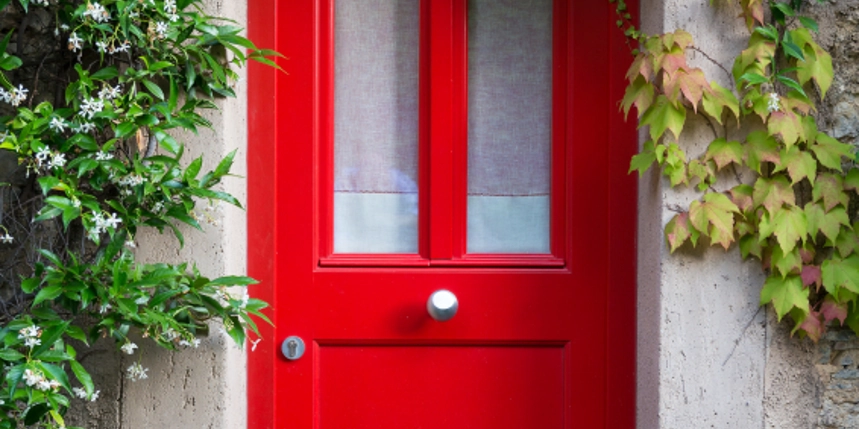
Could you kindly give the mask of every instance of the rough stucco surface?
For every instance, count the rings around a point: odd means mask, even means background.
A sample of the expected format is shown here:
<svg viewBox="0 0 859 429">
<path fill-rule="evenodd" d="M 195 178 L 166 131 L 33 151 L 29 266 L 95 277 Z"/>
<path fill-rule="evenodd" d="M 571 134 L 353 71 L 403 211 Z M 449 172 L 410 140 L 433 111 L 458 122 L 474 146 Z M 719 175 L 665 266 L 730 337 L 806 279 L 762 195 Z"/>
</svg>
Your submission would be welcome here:
<svg viewBox="0 0 859 429">
<path fill-rule="evenodd" d="M 101 340 L 83 362 L 93 376 L 96 387 L 102 391 L 99 400 L 70 411 L 69 423 L 95 429 L 207 428 L 232 429 L 246 428 L 246 354 L 238 349 L 218 325 L 211 325 L 209 334 L 197 349 L 189 349 L 173 352 L 156 347 L 144 339 L 137 342 L 141 349 L 132 356 L 120 354 L 111 340 Z M 186 245 L 180 250 L 176 238 L 168 234 L 142 233 L 137 237 L 139 256 L 145 261 L 194 262 L 203 274 L 209 277 L 246 273 L 246 217 L 244 211 L 222 203 L 210 211 L 204 210 L 206 202 L 199 202 L 197 211 L 203 221 L 209 216 L 214 222 L 204 226 L 205 234 L 185 227 Z M 204 169 L 213 170 L 220 158 L 238 147 L 232 174 L 245 176 L 246 120 L 246 81 L 242 77 L 235 87 L 238 98 L 216 101 L 221 110 L 208 112 L 205 116 L 213 122 L 213 130 L 201 130 L 198 136 L 191 134 L 177 135 L 177 140 L 187 143 L 186 159 L 190 160 L 204 153 Z M 246 22 L 246 3 L 241 1 L 208 0 L 206 4 L 207 12 L 214 15 L 230 17 L 240 23 Z M 124 370 L 138 359 L 148 370 L 149 379 L 133 382 L 124 378 Z M 227 177 L 221 186 L 241 201 L 245 200 L 246 191 L 244 179 Z"/>
</svg>

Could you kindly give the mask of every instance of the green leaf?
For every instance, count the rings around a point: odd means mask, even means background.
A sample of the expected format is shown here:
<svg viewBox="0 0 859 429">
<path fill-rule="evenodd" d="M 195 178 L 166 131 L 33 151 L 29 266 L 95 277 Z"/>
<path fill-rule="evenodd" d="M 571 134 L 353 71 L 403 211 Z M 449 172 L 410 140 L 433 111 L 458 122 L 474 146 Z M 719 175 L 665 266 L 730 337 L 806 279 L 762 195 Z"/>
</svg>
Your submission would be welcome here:
<svg viewBox="0 0 859 429">
<path fill-rule="evenodd" d="M 653 162 L 657 160 L 653 141 L 647 141 L 644 145 L 642 151 L 638 154 L 632 157 L 628 173 L 631 173 L 638 170 L 641 177 L 649 169 Z"/>
<path fill-rule="evenodd" d="M 220 178 L 228 174 L 232 166 L 235 155 L 237 150 L 233 150 L 223 159 L 221 161 L 216 168 L 213 173 L 215 178 Z"/>
<path fill-rule="evenodd" d="M 787 147 L 790 147 L 797 142 L 804 129 L 800 119 L 793 111 L 788 111 L 780 110 L 771 113 L 767 124 L 769 133 L 773 135 L 779 134 Z"/>
<path fill-rule="evenodd" d="M 706 153 L 706 159 L 710 159 L 714 160 L 718 168 L 721 169 L 731 163 L 742 165 L 742 161 L 744 156 L 744 150 L 740 143 L 736 141 L 727 141 L 723 138 L 719 138 L 710 143 Z"/>
<path fill-rule="evenodd" d="M 164 94 L 161 88 L 157 85 L 149 80 L 144 79 L 141 81 L 145 87 L 155 96 L 160 100 L 164 100 L 165 98 Z"/>
<path fill-rule="evenodd" d="M 93 79 L 106 81 L 107 80 L 113 79 L 119 76 L 119 73 L 116 67 L 110 66 L 105 68 L 104 68 L 91 75 L 92 80 Z"/>
<path fill-rule="evenodd" d="M 0 348 L 0 359 L 9 362 L 15 362 L 26 359 L 26 356 L 13 349 L 7 348 Z"/>
<path fill-rule="evenodd" d="M 21 288 L 26 293 L 32 293 L 41 283 L 41 279 L 37 277 L 31 277 L 22 281 Z"/>
<path fill-rule="evenodd" d="M 250 277 L 240 276 L 223 276 L 225 277 L 220 277 L 209 282 L 207 285 L 226 286 L 245 286 L 259 283 L 258 281 Z"/>
<path fill-rule="evenodd" d="M 824 261 L 821 268 L 822 272 L 822 279 L 824 288 L 832 295 L 838 295 L 838 288 L 844 288 L 854 293 L 859 293 L 859 255 L 854 254 L 848 257 L 843 259 L 833 257 Z"/>
<path fill-rule="evenodd" d="M 775 78 L 789 88 L 790 88 L 802 95 L 802 96 L 808 98 L 804 90 L 800 84 L 794 80 L 786 76 L 780 74 Z"/>
<path fill-rule="evenodd" d="M 644 77 L 639 75 L 627 88 L 625 95 L 621 103 L 621 108 L 624 113 L 624 117 L 627 118 L 630 109 L 634 105 L 638 111 L 639 118 L 652 104 L 654 97 L 654 89 L 653 85 L 645 80 Z"/>
<path fill-rule="evenodd" d="M 809 308 L 808 298 L 809 290 L 803 287 L 801 278 L 797 275 L 791 275 L 784 278 L 771 275 L 767 279 L 761 292 L 761 305 L 765 305 L 771 302 L 777 314 L 779 321 L 794 308 L 799 309 L 808 314 Z"/>
<path fill-rule="evenodd" d="M 196 179 L 197 176 L 202 167 L 202 155 L 193 160 L 187 168 L 184 173 L 184 180 L 189 183 Z"/>
<path fill-rule="evenodd" d="M 808 233 L 808 223 L 804 211 L 796 206 L 781 207 L 772 214 L 765 212 L 761 218 L 759 226 L 760 230 L 760 240 L 763 240 L 772 235 L 776 237 L 779 245 L 783 253 L 787 254 L 795 248 L 799 240 L 804 241 Z"/>
<path fill-rule="evenodd" d="M 799 19 L 800 23 L 806 28 L 812 31 L 817 32 L 819 31 L 818 27 L 818 23 L 813 19 L 808 17 L 802 16 L 800 16 Z"/>
<path fill-rule="evenodd" d="M 52 300 L 58 297 L 63 293 L 63 289 L 61 285 L 50 285 L 40 290 L 34 299 L 33 304 L 31 305 L 35 306 L 46 300 Z"/>
<path fill-rule="evenodd" d="M 771 263 L 778 271 L 781 275 L 782 278 L 792 274 L 796 275 L 801 273 L 802 261 L 800 257 L 798 248 L 793 249 L 791 252 L 785 253 L 782 250 L 780 246 L 774 246 L 771 257 Z"/>
<path fill-rule="evenodd" d="M 68 377 L 63 369 L 53 364 L 42 362 L 37 363 L 37 365 L 47 375 L 51 378 L 59 382 L 67 391 L 71 392 L 71 387 L 69 382 Z"/>
<path fill-rule="evenodd" d="M 663 95 L 659 95 L 654 105 L 649 108 L 642 116 L 641 121 L 641 126 L 650 126 L 650 135 L 652 140 L 656 141 L 665 133 L 666 129 L 670 130 L 674 135 L 675 139 L 679 139 L 679 136 L 682 131 L 686 117 L 686 109 L 681 106 L 676 106 L 669 101 L 667 97 Z"/>
<path fill-rule="evenodd" d="M 842 225 L 851 228 L 847 214 L 846 209 L 842 207 L 835 207 L 827 213 L 819 203 L 810 203 L 805 206 L 804 210 L 806 214 L 808 235 L 815 241 L 818 232 L 822 232 L 826 238 L 830 240 L 831 243 L 835 243 L 841 230 Z"/>
<path fill-rule="evenodd" d="M 804 178 L 806 178 L 813 184 L 815 180 L 817 171 L 817 163 L 811 155 L 811 154 L 801 149 L 797 146 L 793 146 L 781 152 L 781 163 L 773 172 L 778 172 L 786 168 L 792 180 L 791 184 L 796 184 Z"/>
<path fill-rule="evenodd" d="M 810 148 L 822 165 L 828 168 L 842 171 L 842 157 L 850 159 L 852 154 L 852 146 L 840 142 L 824 133 L 821 132 L 816 135 L 815 143 Z"/>
<path fill-rule="evenodd" d="M 94 391 L 94 385 L 92 379 L 90 375 L 82 365 L 75 360 L 71 360 L 69 363 L 73 373 L 77 379 L 87 391 L 88 395 L 92 395 Z"/>
<path fill-rule="evenodd" d="M 769 79 L 756 73 L 750 72 L 742 75 L 739 79 L 739 81 L 743 81 L 747 82 L 751 85 L 768 83 Z"/>
<path fill-rule="evenodd" d="M 752 169 L 760 174 L 762 173 L 761 167 L 764 162 L 771 162 L 778 166 L 781 161 L 777 141 L 765 131 L 755 131 L 748 134 L 746 141 L 745 154 L 748 166 Z"/>
<path fill-rule="evenodd" d="M 41 403 L 34 405 L 27 410 L 24 419 L 24 424 L 29 426 L 37 423 L 50 409 L 49 405 L 46 403 Z"/>
</svg>

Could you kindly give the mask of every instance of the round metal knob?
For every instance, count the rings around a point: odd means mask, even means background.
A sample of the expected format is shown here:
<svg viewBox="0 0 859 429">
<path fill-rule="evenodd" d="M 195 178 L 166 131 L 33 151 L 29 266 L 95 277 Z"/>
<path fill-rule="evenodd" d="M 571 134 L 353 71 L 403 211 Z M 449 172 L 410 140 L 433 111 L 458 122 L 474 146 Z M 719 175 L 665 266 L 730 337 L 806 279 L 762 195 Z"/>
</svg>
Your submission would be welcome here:
<svg viewBox="0 0 859 429">
<path fill-rule="evenodd" d="M 430 296 L 427 302 L 427 309 L 431 317 L 436 320 L 442 322 L 449 320 L 455 315 L 458 309 L 458 301 L 455 295 L 450 291 L 442 289 L 435 292 Z"/>
</svg>

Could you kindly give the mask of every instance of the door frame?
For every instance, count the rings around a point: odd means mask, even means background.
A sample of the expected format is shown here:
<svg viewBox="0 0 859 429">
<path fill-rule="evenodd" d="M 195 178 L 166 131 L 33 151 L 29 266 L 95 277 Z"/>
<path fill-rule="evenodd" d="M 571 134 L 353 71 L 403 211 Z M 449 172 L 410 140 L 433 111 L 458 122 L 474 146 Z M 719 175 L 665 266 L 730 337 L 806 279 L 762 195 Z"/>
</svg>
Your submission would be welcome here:
<svg viewBox="0 0 859 429">
<path fill-rule="evenodd" d="M 320 95 L 314 77 L 290 71 L 290 52 L 298 52 L 313 55 L 319 52 L 319 40 L 286 40 L 279 36 L 277 22 L 286 22 L 295 11 L 318 18 L 319 9 L 315 0 L 248 0 L 248 36 L 256 45 L 283 53 L 287 57 L 276 60 L 285 72 L 252 62 L 248 69 L 248 273 L 261 283 L 250 288 L 252 296 L 274 303 L 288 300 L 289 288 L 274 285 L 302 284 L 303 280 L 277 262 L 277 258 L 293 254 L 289 245 L 298 230 L 311 228 L 314 210 L 291 210 L 287 203 L 277 198 L 281 180 L 278 172 L 293 169 L 309 170 L 314 168 L 311 161 L 290 157 L 289 141 L 313 142 L 317 137 L 318 127 L 305 127 L 297 132 L 288 128 L 287 121 L 279 120 L 280 115 L 290 115 L 290 121 L 318 122 L 315 106 L 289 106 L 289 100 L 312 99 L 318 103 Z M 600 31 L 606 36 L 609 50 L 607 72 L 603 73 L 609 90 L 601 107 L 608 118 L 606 165 L 593 169 L 601 173 L 600 181 L 593 183 L 608 194 L 606 232 L 610 241 L 593 249 L 608 253 L 609 263 L 604 274 L 608 281 L 605 328 L 606 336 L 606 374 L 605 421 L 608 428 L 635 428 L 636 364 L 636 233 L 637 179 L 627 172 L 630 158 L 637 152 L 638 140 L 634 121 L 626 122 L 617 106 L 625 91 L 625 74 L 632 57 L 623 34 L 615 27 L 614 6 L 607 0 L 591 3 L 604 9 L 606 19 Z M 275 305 L 267 311 L 276 328 L 260 323 L 263 340 L 248 350 L 248 428 L 276 428 L 276 416 L 289 410 L 277 410 L 279 393 L 296 386 L 282 386 L 277 383 L 277 372 L 289 370 L 280 354 L 280 343 L 289 333 L 283 324 L 285 311 Z M 289 183 L 310 194 L 316 193 L 312 183 Z M 310 313 L 310 309 L 290 308 L 290 318 Z M 308 85 L 287 85 L 288 80 L 307 79 Z M 627 0 L 628 9 L 638 11 L 638 0 Z M 308 254 L 306 263 L 314 264 L 313 255 Z M 312 403 L 294 405 L 298 407 L 313 407 Z M 301 22 L 296 25 L 312 25 L 312 22 Z"/>
</svg>

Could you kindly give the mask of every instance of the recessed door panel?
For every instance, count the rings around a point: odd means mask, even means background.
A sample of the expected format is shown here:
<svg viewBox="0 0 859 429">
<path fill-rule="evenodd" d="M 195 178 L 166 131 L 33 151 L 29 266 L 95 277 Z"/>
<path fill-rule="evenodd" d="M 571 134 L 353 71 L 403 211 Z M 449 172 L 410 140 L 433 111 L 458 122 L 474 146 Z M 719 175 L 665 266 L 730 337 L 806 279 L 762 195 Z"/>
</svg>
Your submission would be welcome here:
<svg viewBox="0 0 859 429">
<path fill-rule="evenodd" d="M 418 429 L 521 429 L 525 428 L 558 429 L 565 427 L 564 367 L 565 347 L 559 345 L 551 346 L 446 345 L 442 344 L 402 346 L 390 345 L 322 345 L 318 346 L 318 419 L 320 429 Z"/>
</svg>

